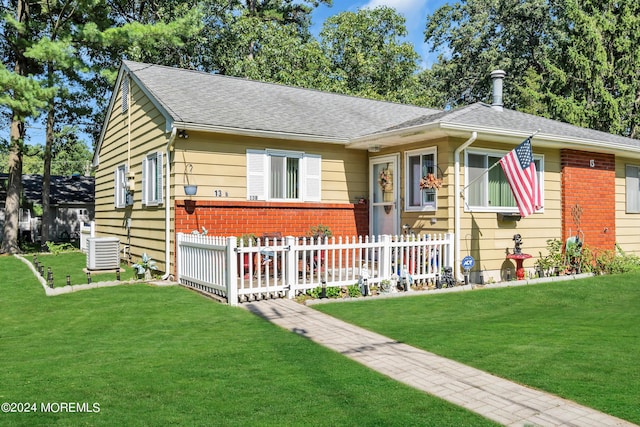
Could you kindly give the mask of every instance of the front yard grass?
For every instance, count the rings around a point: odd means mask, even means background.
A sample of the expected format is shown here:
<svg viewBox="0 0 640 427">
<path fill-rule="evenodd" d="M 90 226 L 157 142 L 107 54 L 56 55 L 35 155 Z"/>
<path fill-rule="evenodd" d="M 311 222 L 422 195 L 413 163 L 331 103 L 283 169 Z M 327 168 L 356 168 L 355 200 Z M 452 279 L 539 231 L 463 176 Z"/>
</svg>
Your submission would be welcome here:
<svg viewBox="0 0 640 427">
<path fill-rule="evenodd" d="M 67 285 L 67 275 L 70 275 L 70 285 L 88 284 L 87 274 L 83 270 L 87 264 L 85 253 L 78 251 L 72 251 L 55 254 L 49 253 L 36 253 L 37 261 L 44 267 L 44 278 L 46 281 L 47 275 L 47 268 L 51 268 L 54 278 L 54 287 L 61 287 Z M 109 272 L 91 271 L 91 277 L 92 283 L 103 281 L 114 281 L 118 278 L 115 272 Z M 120 275 L 120 280 L 127 281 L 136 278 L 135 270 L 123 263 L 120 268 L 124 270 Z M 34 264 L 33 254 L 23 255 L 23 257 L 32 264 Z"/>
<path fill-rule="evenodd" d="M 494 424 L 474 414 L 391 380 L 304 338 L 280 328 L 242 309 L 215 303 L 181 287 L 157 287 L 141 284 L 96 289 L 53 297 L 46 296 L 26 265 L 14 257 L 0 256 L 0 402 L 37 403 L 36 413 L 0 413 L 2 425 L 112 426 L 197 425 L 255 426 L 308 425 L 363 425 L 480 426 Z M 41 412 L 41 404 L 62 403 L 99 404 L 99 413 Z"/>
<path fill-rule="evenodd" d="M 323 312 L 398 340 L 535 388 L 547 391 L 640 425 L 640 362 L 640 273 L 631 273 L 626 275 L 603 276 L 574 281 L 490 290 L 317 305 L 312 306 Z"/>
</svg>

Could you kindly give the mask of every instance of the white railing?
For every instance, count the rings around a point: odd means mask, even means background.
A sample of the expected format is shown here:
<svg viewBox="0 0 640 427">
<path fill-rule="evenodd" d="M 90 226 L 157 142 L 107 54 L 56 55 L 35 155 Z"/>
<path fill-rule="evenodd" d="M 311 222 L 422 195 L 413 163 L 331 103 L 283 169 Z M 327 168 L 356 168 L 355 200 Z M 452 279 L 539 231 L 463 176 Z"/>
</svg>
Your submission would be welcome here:
<svg viewBox="0 0 640 427">
<path fill-rule="evenodd" d="M 369 285 L 379 284 L 383 279 L 419 283 L 435 282 L 443 266 L 453 266 L 453 235 L 383 236 L 321 239 L 289 237 L 259 240 L 244 247 L 235 237 L 213 237 L 201 235 L 179 233 L 177 241 L 177 280 L 182 284 L 226 298 L 229 303 L 234 305 L 241 301 L 259 298 L 292 297 L 307 290 L 321 286 L 338 287 L 356 284 L 366 277 Z"/>
<path fill-rule="evenodd" d="M 95 221 L 92 221 L 88 223 L 82 222 L 80 224 L 80 247 L 81 251 L 86 253 L 88 245 L 87 240 L 92 237 L 95 237 Z"/>
</svg>

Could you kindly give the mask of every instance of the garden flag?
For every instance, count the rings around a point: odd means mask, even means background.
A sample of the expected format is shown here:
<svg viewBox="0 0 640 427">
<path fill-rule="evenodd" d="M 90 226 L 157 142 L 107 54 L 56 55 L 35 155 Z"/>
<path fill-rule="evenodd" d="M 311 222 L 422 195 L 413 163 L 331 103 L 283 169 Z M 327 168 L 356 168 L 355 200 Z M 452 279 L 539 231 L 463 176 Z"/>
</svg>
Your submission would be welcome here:
<svg viewBox="0 0 640 427">
<path fill-rule="evenodd" d="M 541 207 L 541 199 L 540 188 L 538 184 L 537 175 L 531 147 L 531 138 L 528 138 L 500 160 L 500 163 L 515 198 L 520 213 L 523 218 L 533 213 Z"/>
</svg>

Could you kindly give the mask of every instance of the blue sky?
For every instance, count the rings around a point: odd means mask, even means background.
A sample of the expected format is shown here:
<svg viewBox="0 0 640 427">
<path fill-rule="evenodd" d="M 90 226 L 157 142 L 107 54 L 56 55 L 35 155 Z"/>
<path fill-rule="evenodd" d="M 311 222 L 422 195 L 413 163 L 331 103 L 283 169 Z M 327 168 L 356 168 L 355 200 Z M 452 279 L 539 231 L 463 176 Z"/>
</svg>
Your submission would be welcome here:
<svg viewBox="0 0 640 427">
<path fill-rule="evenodd" d="M 378 6 L 387 6 L 393 8 L 405 17 L 408 33 L 407 40 L 414 44 L 416 52 L 422 57 L 422 67 L 429 67 L 435 61 L 435 54 L 429 53 L 428 48 L 424 41 L 424 31 L 427 15 L 431 15 L 437 8 L 444 4 L 448 0 L 333 0 L 333 6 L 327 7 L 323 5 L 314 10 L 312 17 L 312 30 L 314 34 L 318 34 L 325 19 L 344 11 L 356 11 L 362 8 L 374 8 Z M 30 126 L 28 131 L 29 142 L 33 144 L 38 143 L 44 144 L 44 125 L 39 121 Z M 1 133 L 0 137 L 8 138 L 8 129 Z"/>
<path fill-rule="evenodd" d="M 313 26 L 312 31 L 316 34 L 319 32 L 325 19 L 344 11 L 350 11 L 354 12 L 363 8 L 374 8 L 378 6 L 387 6 L 393 8 L 405 17 L 408 34 L 407 40 L 414 44 L 416 52 L 421 56 L 423 62 L 422 66 L 430 66 L 435 59 L 435 55 L 429 53 L 427 45 L 424 42 L 424 32 L 426 21 L 426 16 L 430 15 L 441 6 L 447 2 L 447 0 L 333 0 L 333 7 L 327 7 L 323 5 L 319 7 L 313 12 L 312 21 Z"/>
</svg>

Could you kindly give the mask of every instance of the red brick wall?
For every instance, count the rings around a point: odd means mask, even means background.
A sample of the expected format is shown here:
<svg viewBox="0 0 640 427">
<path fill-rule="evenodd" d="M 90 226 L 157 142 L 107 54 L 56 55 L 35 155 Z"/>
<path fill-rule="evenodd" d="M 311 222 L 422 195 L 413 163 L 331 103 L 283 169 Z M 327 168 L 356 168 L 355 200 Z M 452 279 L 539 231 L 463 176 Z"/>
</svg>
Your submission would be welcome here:
<svg viewBox="0 0 640 427">
<path fill-rule="evenodd" d="M 321 224 L 330 228 L 334 236 L 349 236 L 368 235 L 368 204 L 291 203 L 261 202 L 197 201 L 176 200 L 175 219 L 176 233 L 180 232 L 189 233 L 204 226 L 208 231 L 209 235 L 236 236 L 246 233 L 253 233 L 259 237 L 264 233 L 280 232 L 284 236 L 304 236 L 308 234 L 310 227 Z"/>
<path fill-rule="evenodd" d="M 577 204 L 582 209 L 582 213 L 579 227 L 584 233 L 585 244 L 592 248 L 613 249 L 615 244 L 615 156 L 610 154 L 603 154 L 565 149 L 561 151 L 562 179 L 562 231 L 565 241 L 571 234 L 575 235 L 578 227 L 574 220 L 573 213 Z"/>
</svg>

